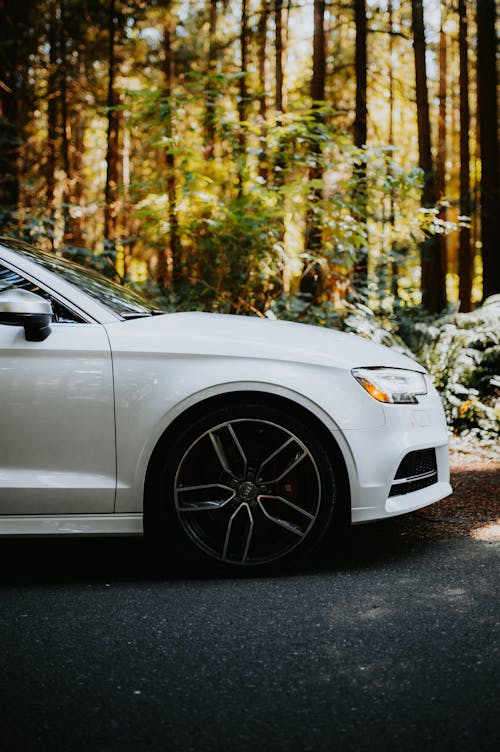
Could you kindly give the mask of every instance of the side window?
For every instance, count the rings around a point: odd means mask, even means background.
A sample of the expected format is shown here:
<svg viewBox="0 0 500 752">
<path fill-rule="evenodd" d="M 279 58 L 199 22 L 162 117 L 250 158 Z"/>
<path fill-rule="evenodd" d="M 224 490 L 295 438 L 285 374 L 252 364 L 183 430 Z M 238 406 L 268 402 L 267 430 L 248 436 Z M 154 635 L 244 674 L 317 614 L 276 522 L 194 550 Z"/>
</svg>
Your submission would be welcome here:
<svg viewBox="0 0 500 752">
<path fill-rule="evenodd" d="M 39 287 L 32 282 L 26 279 L 17 273 L 5 267 L 0 264 L 0 292 L 15 288 L 16 289 L 21 289 L 38 294 L 51 302 L 53 313 L 53 322 L 60 323 L 84 323 L 83 319 L 50 295 L 47 291 Z"/>
</svg>

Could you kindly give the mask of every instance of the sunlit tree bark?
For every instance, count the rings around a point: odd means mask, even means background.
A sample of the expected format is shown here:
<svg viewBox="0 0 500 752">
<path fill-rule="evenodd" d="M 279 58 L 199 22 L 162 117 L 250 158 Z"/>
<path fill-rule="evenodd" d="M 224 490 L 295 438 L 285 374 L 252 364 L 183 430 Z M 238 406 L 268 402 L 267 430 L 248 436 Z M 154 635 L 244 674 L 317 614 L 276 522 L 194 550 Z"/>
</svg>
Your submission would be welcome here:
<svg viewBox="0 0 500 752">
<path fill-rule="evenodd" d="M 247 81 L 248 61 L 248 0 L 241 0 L 241 15 L 239 41 L 240 43 L 240 69 L 241 75 L 239 79 L 238 113 L 239 125 L 237 163 L 238 195 L 243 196 L 245 167 L 246 161 L 246 148 L 247 142 L 245 124 L 247 111 L 248 93 Z"/>
<path fill-rule="evenodd" d="M 417 115 L 419 158 L 419 165 L 424 175 L 424 184 L 422 194 L 422 203 L 425 208 L 434 208 L 437 201 L 435 174 L 432 156 L 430 119 L 427 83 L 426 48 L 423 0 L 412 0 L 412 22 L 415 68 Z M 421 278 L 422 304 L 429 312 L 437 312 L 443 310 L 446 305 L 446 293 L 444 272 L 440 260 L 439 244 L 436 235 L 428 234 L 421 245 Z"/>
<path fill-rule="evenodd" d="M 283 0 L 275 0 L 274 7 L 275 31 L 275 68 L 276 92 L 275 97 L 276 101 L 275 106 L 279 122 L 281 114 L 287 112 L 287 99 L 286 80 L 285 76 L 286 72 L 287 27 L 286 17 L 286 11 Z"/>
<path fill-rule="evenodd" d="M 2 64 L 0 71 L 0 231 L 4 231 L 9 225 L 11 214 L 17 210 L 20 195 L 19 150 L 23 137 L 20 115 L 20 99 L 22 95 L 20 70 L 22 50 L 20 44 L 20 29 L 23 13 L 19 3 L 14 0 L 0 0 L 0 57 Z"/>
<path fill-rule="evenodd" d="M 439 38 L 439 102 L 437 151 L 436 166 L 436 191 L 439 208 L 439 221 L 445 223 L 447 219 L 446 199 L 446 169 L 447 147 L 447 63 L 448 59 L 447 40 L 443 26 L 444 20 L 443 18 Z M 446 287 L 447 259 L 447 234 L 443 232 L 437 236 L 438 260 L 440 272 L 440 284 Z M 444 295 L 440 305 L 445 308 L 446 302 L 446 289 L 444 289 Z"/>
<path fill-rule="evenodd" d="M 267 121 L 268 111 L 267 84 L 268 46 L 267 41 L 268 23 L 271 9 L 270 0 L 262 0 L 259 17 L 257 34 L 258 38 L 258 63 L 259 85 L 259 112 L 263 127 Z M 265 180 L 267 180 L 269 169 L 267 151 L 265 137 L 262 135 L 261 147 L 259 157 L 259 175 Z"/>
<path fill-rule="evenodd" d="M 279 129 L 283 124 L 283 116 L 288 109 L 286 75 L 287 61 L 287 50 L 288 16 L 283 0 L 274 0 L 274 24 L 275 28 L 274 45 L 275 102 L 275 110 L 276 124 Z M 279 138 L 273 160 L 273 181 L 275 186 L 279 188 L 285 184 L 286 156 L 286 147 L 283 138 Z M 282 215 L 277 222 L 277 242 L 282 251 L 279 273 L 283 289 L 289 291 L 290 279 L 284 253 L 285 245 L 285 224 L 284 219 Z"/>
<path fill-rule="evenodd" d="M 204 116 L 205 144 L 204 155 L 206 160 L 212 160 L 214 156 L 216 132 L 216 94 L 214 88 L 215 84 L 213 77 L 217 69 L 217 42 L 216 38 L 218 13 L 217 0 L 210 0 L 209 13 L 209 44 L 207 70 L 207 77 L 205 89 L 205 109 Z"/>
<path fill-rule="evenodd" d="M 108 15 L 108 76 L 107 115 L 108 119 L 107 140 L 105 198 L 104 223 L 104 234 L 105 240 L 109 245 L 110 249 L 114 250 L 116 244 L 118 224 L 118 175 L 119 153 L 119 119 L 117 109 L 118 99 L 115 87 L 115 82 L 117 70 L 116 45 L 117 13 L 116 0 L 110 0 Z"/>
<path fill-rule="evenodd" d="M 365 0 L 354 0 L 354 11 L 356 35 L 355 48 L 355 62 L 356 96 L 354 130 L 354 145 L 361 150 L 365 148 L 367 140 L 367 29 L 366 6 Z M 354 193 L 354 213 L 357 220 L 367 230 L 367 187 L 366 164 L 364 156 L 360 151 L 360 157 L 354 171 L 355 188 Z M 368 244 L 364 243 L 359 250 L 354 269 L 353 280 L 353 287 L 357 293 L 367 295 L 368 273 Z"/>
<path fill-rule="evenodd" d="M 287 97 L 286 74 L 287 42 L 287 15 L 283 0 L 274 0 L 275 45 L 275 99 L 276 121 L 277 127 L 281 126 L 283 121 L 282 116 L 288 109 Z M 275 161 L 275 170 L 274 181 L 277 186 L 283 185 L 285 163 L 284 144 L 281 141 L 278 145 Z"/>
<path fill-rule="evenodd" d="M 469 143 L 470 133 L 469 77 L 468 56 L 468 33 L 467 0 L 459 0 L 458 6 L 459 20 L 459 60 L 460 72 L 459 77 L 460 99 L 460 213 L 462 217 L 470 217 L 471 211 L 470 176 L 470 147 Z M 465 312 L 471 311 L 472 305 L 473 257 L 471 246 L 471 235 L 469 223 L 462 221 L 459 234 L 459 289 L 460 311 Z"/>
<path fill-rule="evenodd" d="M 75 145 L 73 141 L 70 114 L 70 86 L 66 23 L 66 11 L 64 0 L 61 0 L 60 7 L 60 90 L 61 112 L 61 145 L 62 167 L 65 175 L 62 196 L 63 234 L 64 245 L 75 245 L 71 217 L 71 206 L 73 202 L 73 162 L 71 153 L 74 149 Z"/>
<path fill-rule="evenodd" d="M 395 97 L 394 92 L 395 86 L 393 64 L 394 42 L 394 6 L 392 0 L 388 0 L 389 43 L 389 113 L 388 136 L 388 143 L 390 147 L 394 147 L 394 117 Z M 393 298 L 396 302 L 399 296 L 399 266 L 393 254 L 392 253 L 391 267 L 390 271 L 391 279 L 391 290 Z M 390 179 L 391 186 L 389 198 L 389 216 L 388 220 L 391 227 L 391 239 L 395 222 L 395 192 L 392 179 Z M 392 178 L 391 160 L 388 160 L 389 165 L 388 170 L 388 175 Z"/>
<path fill-rule="evenodd" d="M 177 186 L 176 163 L 174 141 L 174 89 L 176 70 L 173 43 L 174 21 L 169 7 L 163 28 L 164 40 L 164 73 L 165 77 L 164 94 L 166 104 L 164 116 L 164 129 L 167 145 L 165 154 L 166 166 L 166 189 L 168 200 L 169 232 L 169 248 L 165 254 L 160 257 L 158 282 L 163 286 L 174 283 L 182 276 L 182 264 L 177 205 Z"/>
<path fill-rule="evenodd" d="M 322 232 L 320 219 L 315 210 L 315 205 L 322 199 L 322 190 L 318 185 L 323 179 L 323 169 L 321 148 L 316 127 L 313 124 L 313 130 L 310 148 L 312 155 L 311 165 L 309 169 L 309 180 L 313 181 L 310 193 L 309 209 L 306 218 L 305 252 L 312 258 L 304 266 L 300 287 L 301 292 L 310 294 L 314 300 L 321 293 L 322 279 L 321 268 L 315 258 L 321 254 L 322 246 Z M 311 96 L 316 124 L 321 125 L 323 117 L 321 108 L 325 99 L 326 61 L 325 8 L 325 0 L 314 0 L 313 68 L 311 86 Z"/>
<path fill-rule="evenodd" d="M 497 113 L 497 78 L 496 57 L 497 43 L 495 27 L 496 16 L 495 0 L 480 0 L 477 4 L 477 71 L 478 105 L 481 163 L 481 233 L 483 268 L 483 299 L 500 292 L 500 252 L 499 248 L 500 230 L 500 164 Z"/>
<path fill-rule="evenodd" d="M 56 6 L 58 0 L 50 0 L 48 25 L 49 67 L 47 74 L 47 142 L 45 168 L 46 190 L 46 203 L 48 211 L 53 219 L 54 208 L 55 178 L 58 140 L 58 110 L 57 103 L 59 98 L 58 61 L 58 36 Z"/>
</svg>

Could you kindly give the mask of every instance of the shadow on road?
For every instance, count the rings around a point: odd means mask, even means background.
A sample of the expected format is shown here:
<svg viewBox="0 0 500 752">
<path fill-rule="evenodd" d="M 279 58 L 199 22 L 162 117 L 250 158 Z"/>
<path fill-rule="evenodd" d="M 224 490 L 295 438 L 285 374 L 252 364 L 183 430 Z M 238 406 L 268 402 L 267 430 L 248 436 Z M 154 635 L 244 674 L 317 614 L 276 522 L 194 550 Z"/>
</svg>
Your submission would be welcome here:
<svg viewBox="0 0 500 752">
<path fill-rule="evenodd" d="M 405 563 L 427 555 L 444 541 L 461 538 L 471 546 L 495 544 L 500 535 L 500 466 L 496 463 L 470 457 L 455 459 L 452 465 L 452 484 L 455 491 L 451 496 L 416 513 L 356 527 L 329 535 L 318 552 L 281 576 L 336 572 L 349 570 L 356 571 L 383 567 L 390 563 Z M 0 544 L 0 586 L 19 583 L 32 584 L 136 582 L 150 582 L 187 580 L 226 579 L 236 577 L 235 572 L 226 573 L 177 561 L 169 551 L 154 554 L 144 538 L 110 538 L 104 539 L 66 538 L 62 539 L 3 539 Z M 257 578 L 255 571 L 245 570 L 238 573 L 238 577 Z"/>
<path fill-rule="evenodd" d="M 52 584 L 74 582 L 98 583 L 198 579 L 245 577 L 256 577 L 255 572 L 245 570 L 236 576 L 234 572 L 227 574 L 177 561 L 167 552 L 163 555 L 151 551 L 145 538 L 67 538 L 63 539 L 33 539 L 3 540 L 0 545 L 0 585 L 21 584 Z M 329 537 L 318 552 L 281 576 L 299 575 L 320 571 L 324 573 L 348 569 L 356 570 L 381 566 L 389 561 L 411 559 L 425 555 L 426 550 L 439 543 L 419 538 L 414 532 L 414 520 L 410 524 L 400 519 L 359 526 Z"/>
</svg>

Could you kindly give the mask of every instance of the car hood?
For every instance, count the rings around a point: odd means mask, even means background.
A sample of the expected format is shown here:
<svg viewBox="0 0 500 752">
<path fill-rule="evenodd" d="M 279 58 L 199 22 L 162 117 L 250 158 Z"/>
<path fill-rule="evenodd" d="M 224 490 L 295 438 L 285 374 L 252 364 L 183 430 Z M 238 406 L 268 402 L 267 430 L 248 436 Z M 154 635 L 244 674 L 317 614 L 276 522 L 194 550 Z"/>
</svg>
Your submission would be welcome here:
<svg viewBox="0 0 500 752">
<path fill-rule="evenodd" d="M 325 328 L 291 322 L 254 317 L 196 312 L 167 314 L 118 322 L 106 325 L 113 348 L 133 352 L 259 358 L 307 363 L 343 368 L 382 366 L 413 369 L 424 372 L 424 368 L 414 360 L 390 348 L 374 343 L 356 335 Z"/>
</svg>

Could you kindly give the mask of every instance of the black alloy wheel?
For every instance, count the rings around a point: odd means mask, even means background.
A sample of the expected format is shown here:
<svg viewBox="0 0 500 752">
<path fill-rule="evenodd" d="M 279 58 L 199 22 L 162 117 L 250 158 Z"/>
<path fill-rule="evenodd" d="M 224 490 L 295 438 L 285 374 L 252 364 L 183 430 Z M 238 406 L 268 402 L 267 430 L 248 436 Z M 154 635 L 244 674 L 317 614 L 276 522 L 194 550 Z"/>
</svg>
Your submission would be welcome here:
<svg viewBox="0 0 500 752">
<path fill-rule="evenodd" d="M 247 404 L 217 409 L 188 428 L 178 437 L 163 477 L 173 503 L 178 526 L 194 551 L 227 566 L 252 567 L 265 567 L 292 562 L 313 548 L 326 532 L 333 513 L 335 496 L 335 480 L 330 458 L 310 427 L 301 420 L 279 409 L 256 404 Z"/>
</svg>

